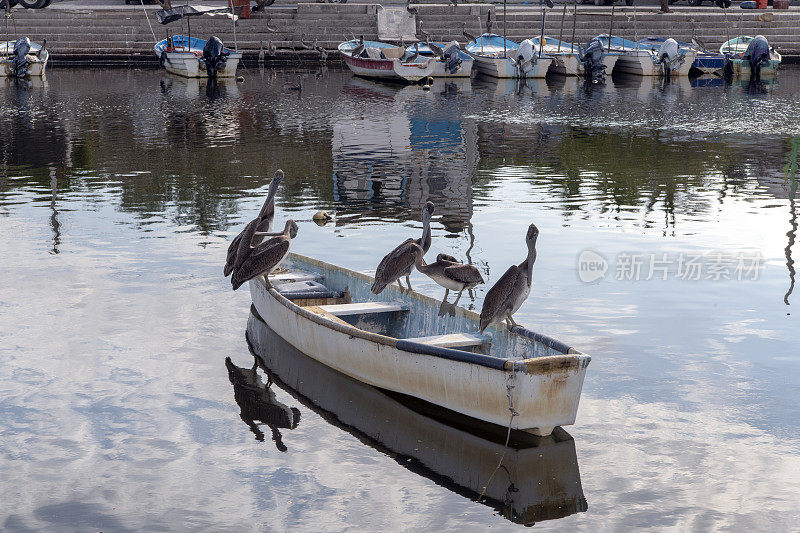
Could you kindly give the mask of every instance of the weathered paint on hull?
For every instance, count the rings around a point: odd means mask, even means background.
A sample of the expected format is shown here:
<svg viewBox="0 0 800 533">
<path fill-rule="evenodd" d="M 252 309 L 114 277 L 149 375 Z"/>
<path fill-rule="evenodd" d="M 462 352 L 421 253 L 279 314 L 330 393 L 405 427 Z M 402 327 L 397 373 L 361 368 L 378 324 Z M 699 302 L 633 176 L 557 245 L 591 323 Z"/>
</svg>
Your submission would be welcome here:
<svg viewBox="0 0 800 533">
<path fill-rule="evenodd" d="M 194 78 L 200 78 L 209 77 L 199 58 L 194 53 L 180 52 L 161 52 L 166 54 L 164 65 L 165 70 L 169 73 L 185 77 Z M 229 55 L 226 62 L 225 67 L 217 72 L 217 77 L 235 77 L 238 63 L 242 56 L 241 52 L 236 52 Z"/>
<path fill-rule="evenodd" d="M 512 422 L 513 429 L 527 430 L 540 435 L 549 435 L 554 427 L 574 423 L 586 370 L 591 357 L 579 354 L 529 359 L 523 370 L 503 370 L 402 350 L 393 345 L 397 340 L 386 337 L 379 343 L 373 334 L 366 338 L 358 335 L 361 330 L 329 327 L 330 322 L 286 300 L 274 288 L 268 290 L 262 277 L 249 282 L 253 304 L 269 326 L 280 336 L 299 350 L 338 371 L 367 384 L 413 396 L 478 419 L 504 426 Z M 506 386 L 513 383 L 513 406 L 519 414 L 511 421 Z M 439 302 L 412 292 L 408 297 L 423 301 L 436 310 Z M 357 277 L 369 278 L 360 274 L 340 269 Z"/>
<path fill-rule="evenodd" d="M 748 60 L 737 59 L 730 60 L 733 75 L 739 77 L 749 77 L 751 74 L 751 68 Z M 780 62 L 780 61 L 773 59 L 766 63 L 762 66 L 760 74 L 763 77 L 772 77 L 776 75 Z"/>
<path fill-rule="evenodd" d="M 281 338 L 257 317 L 251 314 L 248 321 L 247 338 L 253 350 L 274 377 L 308 401 L 329 415 L 327 419 L 344 430 L 366 436 L 394 453 L 414 458 L 431 471 L 478 495 L 486 490 L 484 497 L 506 505 L 506 518 L 525 524 L 562 517 L 588 509 L 582 488 L 574 441 L 566 431 L 557 429 L 551 437 L 530 437 L 519 447 L 506 447 L 502 441 L 490 440 L 439 421 L 438 417 L 425 416 L 402 402 L 374 388 L 352 380 L 299 352 Z M 503 466 L 509 478 L 507 483 L 487 483 L 497 466 L 498 458 L 504 454 Z M 475 421 L 458 417 L 459 427 L 474 427 Z M 447 413 L 446 423 L 454 422 L 455 415 Z M 506 434 L 501 430 L 494 433 L 504 440 Z M 508 497 L 511 483 L 513 487 L 513 498 Z"/>
<path fill-rule="evenodd" d="M 381 59 L 355 58 L 345 53 L 342 53 L 342 58 L 354 74 L 365 77 L 383 79 L 391 79 L 412 82 L 417 82 L 433 74 L 436 62 L 432 60 L 419 63 L 403 63 L 398 59 Z"/>
</svg>

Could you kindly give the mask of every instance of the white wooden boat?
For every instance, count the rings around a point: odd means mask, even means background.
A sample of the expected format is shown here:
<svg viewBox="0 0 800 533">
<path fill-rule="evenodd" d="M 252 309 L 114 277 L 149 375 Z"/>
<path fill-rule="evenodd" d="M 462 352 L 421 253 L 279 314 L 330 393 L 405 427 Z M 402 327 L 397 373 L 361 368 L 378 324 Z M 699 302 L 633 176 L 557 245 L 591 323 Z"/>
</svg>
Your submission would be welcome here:
<svg viewBox="0 0 800 533">
<path fill-rule="evenodd" d="M 376 41 L 364 41 L 364 55 L 353 55 L 354 50 L 362 43 L 358 40 L 352 40 L 341 43 L 338 47 L 343 60 L 353 73 L 360 76 L 372 78 L 411 82 L 417 82 L 434 74 L 437 62 L 432 56 L 425 57 L 420 54 L 416 59 L 410 60 L 411 54 L 407 52 L 406 48 Z"/>
<path fill-rule="evenodd" d="M 376 297 L 370 293 L 370 276 L 295 254 L 289 254 L 285 262 L 288 273 L 271 277 L 273 286 L 268 289 L 263 276 L 249 281 L 253 304 L 270 328 L 296 348 L 332 368 L 367 384 L 412 396 L 480 420 L 545 436 L 556 427 L 574 423 L 586 370 L 591 358 L 561 342 L 518 326 L 510 329 L 503 324 L 488 328 L 485 335 L 478 334 L 479 315 L 459 307 L 452 318 L 438 318 L 439 301 L 417 293 L 404 294 L 394 285 Z M 518 414 L 512 418 L 510 408 Z"/>
<path fill-rule="evenodd" d="M 538 437 L 522 432 L 512 432 L 506 448 L 506 429 L 481 422 L 399 394 L 388 393 L 354 380 L 303 354 L 275 333 L 256 313 L 251 313 L 247 327 L 248 345 L 275 384 L 334 426 L 353 435 L 363 443 L 391 456 L 404 458 L 399 464 L 417 474 L 433 480 L 439 485 L 474 500 L 483 493 L 482 503 L 489 505 L 510 521 L 527 525 L 546 520 L 556 519 L 587 510 L 587 502 L 583 493 L 574 440 L 564 429 L 556 428 L 549 437 Z M 250 388 L 246 407 L 270 418 L 273 426 L 290 430 L 297 428 L 298 415 L 291 402 L 280 404 L 268 390 L 258 396 L 265 398 L 264 405 L 252 406 L 254 394 Z M 491 477 L 503 455 L 503 477 Z M 235 369 L 249 377 L 250 368 Z M 291 446 L 291 434 L 284 434 L 287 446 Z M 299 427 L 304 419 L 299 417 Z"/>
<path fill-rule="evenodd" d="M 749 61 L 744 56 L 750 43 L 755 38 L 750 36 L 739 36 L 722 44 L 719 51 L 727 57 L 734 76 L 749 77 L 751 73 L 751 69 Z M 776 73 L 782 61 L 782 56 L 770 46 L 770 60 L 761 66 L 761 76 L 774 76 Z"/>
<path fill-rule="evenodd" d="M 581 60 L 581 49 L 579 46 L 561 41 L 551 37 L 545 36 L 542 51 L 553 58 L 550 68 L 550 72 L 562 75 L 571 76 L 584 76 L 586 73 L 584 64 Z M 615 66 L 618 58 L 620 54 L 616 52 L 604 52 L 602 58 L 603 64 L 606 68 L 605 72 L 610 76 Z M 538 46 L 541 38 L 537 37 L 531 40 Z"/>
<path fill-rule="evenodd" d="M 644 76 L 661 76 L 665 74 L 656 52 L 648 46 L 616 36 L 605 34 L 597 36 L 608 51 L 620 54 L 615 66 L 615 72 Z M 677 76 L 688 76 L 697 54 L 695 49 L 680 49 L 681 57 L 670 71 L 670 75 Z"/>
<path fill-rule="evenodd" d="M 539 52 L 538 46 L 528 39 L 520 43 L 505 39 L 500 35 L 485 33 L 465 46 L 465 51 L 474 58 L 477 71 L 490 77 L 501 78 L 544 78 L 548 71 L 553 60 L 550 56 Z"/>
<path fill-rule="evenodd" d="M 203 50 L 207 42 L 206 40 L 180 35 L 174 35 L 155 44 L 154 51 L 160 62 L 167 72 L 188 78 L 208 77 L 208 72 L 206 68 L 206 62 L 203 56 Z M 216 77 L 234 77 L 243 53 L 224 48 L 223 53 L 227 56 L 223 65 L 216 73 Z"/>
<path fill-rule="evenodd" d="M 46 67 L 49 57 L 49 53 L 46 49 L 42 50 L 42 45 L 28 41 L 29 47 L 28 53 L 24 56 L 27 63 L 25 73 L 23 77 L 39 77 L 44 76 Z M 14 58 L 15 45 L 19 40 L 17 41 L 10 41 L 0 42 L 0 77 L 12 77 L 16 76 Z"/>
</svg>

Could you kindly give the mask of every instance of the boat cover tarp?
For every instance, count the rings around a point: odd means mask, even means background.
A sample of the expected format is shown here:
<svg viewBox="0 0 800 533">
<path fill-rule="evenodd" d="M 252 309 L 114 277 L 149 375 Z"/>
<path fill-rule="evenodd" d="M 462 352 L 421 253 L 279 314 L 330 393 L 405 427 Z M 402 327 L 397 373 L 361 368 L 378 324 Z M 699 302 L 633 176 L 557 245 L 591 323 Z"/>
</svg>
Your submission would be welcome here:
<svg viewBox="0 0 800 533">
<path fill-rule="evenodd" d="M 504 38 L 500 35 L 485 33 L 465 46 L 466 50 L 473 54 L 480 55 L 485 55 L 502 54 L 504 47 Z M 512 51 L 519 48 L 519 44 L 511 40 L 505 39 L 505 47 L 507 51 Z"/>
</svg>

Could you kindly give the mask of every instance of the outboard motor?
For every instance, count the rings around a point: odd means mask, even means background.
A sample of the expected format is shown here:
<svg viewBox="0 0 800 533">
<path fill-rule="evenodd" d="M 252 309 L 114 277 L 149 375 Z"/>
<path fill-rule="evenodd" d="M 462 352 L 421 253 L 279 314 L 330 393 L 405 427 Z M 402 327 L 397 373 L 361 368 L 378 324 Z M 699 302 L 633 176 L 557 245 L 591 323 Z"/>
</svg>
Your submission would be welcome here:
<svg viewBox="0 0 800 533">
<path fill-rule="evenodd" d="M 599 38 L 593 38 L 587 44 L 579 58 L 584 65 L 584 72 L 587 77 L 591 79 L 592 83 L 599 83 L 605 81 L 605 71 L 606 67 L 602 61 L 604 47 Z"/>
<path fill-rule="evenodd" d="M 751 78 L 760 79 L 760 73 L 762 66 L 770 60 L 770 48 L 768 42 L 765 37 L 761 35 L 757 35 L 749 44 L 743 57 L 745 59 L 749 62 L 751 69 Z"/>
<path fill-rule="evenodd" d="M 444 50 L 443 60 L 447 71 L 451 74 L 456 74 L 462 63 L 460 56 L 460 48 L 457 41 L 453 41 L 447 45 Z"/>
<path fill-rule="evenodd" d="M 657 61 L 661 66 L 663 75 L 668 79 L 672 72 L 678 69 L 683 64 L 684 54 L 681 54 L 678 44 L 674 39 L 668 37 L 662 44 L 657 54 Z"/>
<path fill-rule="evenodd" d="M 527 72 L 535 65 L 538 55 L 535 44 L 529 39 L 525 39 L 520 44 L 520 45 L 516 51 L 516 55 L 514 58 L 517 68 L 519 77 L 522 78 L 526 77 Z"/>
<path fill-rule="evenodd" d="M 206 43 L 203 49 L 203 57 L 205 64 L 208 77 L 216 77 L 218 70 L 226 64 L 228 54 L 224 49 L 222 41 L 215 36 L 212 36 Z"/>
<path fill-rule="evenodd" d="M 28 67 L 30 63 L 27 57 L 30 51 L 31 45 L 30 41 L 28 37 L 21 37 L 15 42 L 14 47 L 12 63 L 13 72 L 16 77 L 22 77 L 26 76 Z"/>
</svg>

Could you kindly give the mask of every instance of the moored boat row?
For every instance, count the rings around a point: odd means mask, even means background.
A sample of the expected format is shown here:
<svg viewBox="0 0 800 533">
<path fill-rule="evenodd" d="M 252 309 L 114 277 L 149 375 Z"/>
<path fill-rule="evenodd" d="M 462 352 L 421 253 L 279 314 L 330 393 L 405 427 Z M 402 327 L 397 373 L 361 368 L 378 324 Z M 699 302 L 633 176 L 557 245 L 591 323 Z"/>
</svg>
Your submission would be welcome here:
<svg viewBox="0 0 800 533">
<path fill-rule="evenodd" d="M 542 78 L 549 74 L 572 76 L 589 76 L 595 79 L 615 72 L 643 76 L 687 76 L 691 73 L 724 75 L 726 69 L 734 75 L 746 76 L 757 70 L 759 74 L 775 74 L 782 57 L 761 37 L 740 36 L 724 43 L 718 52 L 710 51 L 698 40 L 688 43 L 668 38 L 649 37 L 635 42 L 616 36 L 602 33 L 583 46 L 546 36 L 526 39 L 518 43 L 497 34 L 485 33 L 468 42 L 462 50 L 456 41 L 447 44 L 418 42 L 408 46 L 398 46 L 376 41 L 352 40 L 339 44 L 343 60 L 354 73 L 361 76 L 414 82 L 433 77 L 467 77 L 471 75 L 473 64 L 477 73 L 496 78 Z"/>
</svg>

